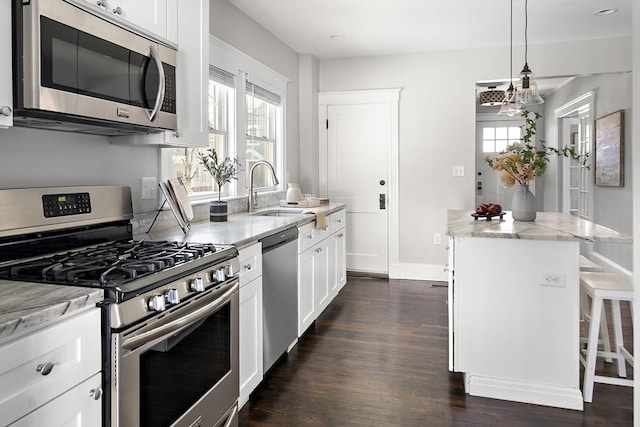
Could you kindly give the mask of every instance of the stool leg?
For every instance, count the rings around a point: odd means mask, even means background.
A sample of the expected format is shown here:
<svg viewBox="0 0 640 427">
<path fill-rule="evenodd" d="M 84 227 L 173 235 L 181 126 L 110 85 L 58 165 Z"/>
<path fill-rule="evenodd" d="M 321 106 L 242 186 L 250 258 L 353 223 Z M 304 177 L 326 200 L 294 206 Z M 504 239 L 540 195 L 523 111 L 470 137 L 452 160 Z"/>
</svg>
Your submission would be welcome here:
<svg viewBox="0 0 640 427">
<path fill-rule="evenodd" d="M 612 314 L 614 325 L 614 339 L 615 351 L 617 354 L 618 376 L 622 377 L 626 377 L 626 362 L 623 354 L 620 349 L 624 348 L 624 344 L 622 332 L 620 304 L 619 300 L 611 300 L 612 310 Z"/>
<path fill-rule="evenodd" d="M 594 298 L 592 299 L 591 310 L 591 320 L 588 335 L 587 351 L 584 378 L 583 387 L 583 398 L 585 402 L 590 403 L 592 402 L 595 374 L 596 357 L 598 348 L 598 334 L 600 327 L 600 320 L 602 313 L 602 298 Z"/>
<path fill-rule="evenodd" d="M 603 350 L 606 352 L 611 352 L 611 348 L 609 332 L 606 317 L 606 309 L 605 302 L 606 301 L 602 300 L 602 314 L 601 318 L 600 327 L 601 338 L 603 345 Z M 612 363 L 612 359 L 609 355 L 605 357 L 605 362 Z"/>
</svg>

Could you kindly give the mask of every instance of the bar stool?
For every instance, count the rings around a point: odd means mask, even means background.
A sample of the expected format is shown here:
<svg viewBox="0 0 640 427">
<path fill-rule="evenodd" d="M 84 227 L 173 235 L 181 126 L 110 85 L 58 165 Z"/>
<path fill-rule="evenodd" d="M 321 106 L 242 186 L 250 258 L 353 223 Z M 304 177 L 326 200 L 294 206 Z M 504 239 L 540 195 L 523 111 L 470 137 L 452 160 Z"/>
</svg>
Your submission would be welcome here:
<svg viewBox="0 0 640 427">
<path fill-rule="evenodd" d="M 583 388 L 583 400 L 588 403 L 592 402 L 594 382 L 617 385 L 633 386 L 633 380 L 626 378 L 626 361 L 632 366 L 634 365 L 633 356 L 624 346 L 620 308 L 620 301 L 633 302 L 633 289 L 630 282 L 625 278 L 616 274 L 600 272 L 580 272 L 581 294 L 585 294 L 591 297 L 590 313 L 586 313 L 586 305 L 584 314 L 588 324 L 587 349 L 580 349 L 580 359 L 585 369 Z M 614 325 L 614 347 L 612 352 L 607 334 L 602 336 L 604 351 L 598 351 L 599 334 L 602 330 L 602 319 L 606 316 L 604 301 L 609 299 L 612 309 L 612 317 Z M 613 358 L 617 359 L 617 369 L 619 378 L 600 375 L 594 375 L 597 356 L 609 359 Z"/>
<path fill-rule="evenodd" d="M 588 271 L 595 272 L 605 272 L 604 268 L 600 265 L 592 261 L 584 255 L 579 255 L 579 268 L 580 272 Z M 580 292 L 580 304 L 581 322 L 585 324 L 585 328 L 588 328 L 589 316 L 590 318 L 589 309 L 589 296 L 584 292 Z M 611 351 L 610 342 L 607 323 L 606 316 L 601 316 L 601 338 L 598 343 L 604 345 L 604 351 L 609 352 Z M 580 340 L 581 344 L 587 344 L 587 338 L 583 336 Z M 611 357 L 605 359 L 607 363 L 612 363 Z"/>
</svg>

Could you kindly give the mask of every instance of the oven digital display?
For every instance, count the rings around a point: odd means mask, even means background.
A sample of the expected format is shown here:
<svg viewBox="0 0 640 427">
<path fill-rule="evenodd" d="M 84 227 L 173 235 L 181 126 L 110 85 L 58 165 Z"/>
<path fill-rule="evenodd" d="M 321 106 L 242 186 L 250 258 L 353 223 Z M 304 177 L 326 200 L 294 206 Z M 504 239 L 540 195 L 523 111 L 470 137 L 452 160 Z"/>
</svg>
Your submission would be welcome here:
<svg viewBox="0 0 640 427">
<path fill-rule="evenodd" d="M 90 194 L 85 192 L 85 193 L 42 195 L 43 209 L 43 213 L 46 218 L 90 213 L 91 209 Z"/>
</svg>

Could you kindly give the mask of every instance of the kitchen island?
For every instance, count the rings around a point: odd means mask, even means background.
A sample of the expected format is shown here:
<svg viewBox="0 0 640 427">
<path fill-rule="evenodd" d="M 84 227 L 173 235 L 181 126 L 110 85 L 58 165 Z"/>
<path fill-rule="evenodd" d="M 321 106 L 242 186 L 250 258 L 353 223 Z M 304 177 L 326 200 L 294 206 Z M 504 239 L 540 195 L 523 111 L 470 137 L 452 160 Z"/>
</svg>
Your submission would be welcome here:
<svg viewBox="0 0 640 427">
<path fill-rule="evenodd" d="M 468 211 L 449 210 L 448 214 L 449 256 L 449 370 L 465 373 L 465 390 L 472 395 L 580 410 L 584 408 L 579 383 L 580 378 L 579 345 L 579 259 L 581 242 L 633 243 L 631 237 L 585 220 L 561 213 L 539 212 L 535 222 L 515 222 L 507 212 L 503 220 L 474 220 Z"/>
</svg>

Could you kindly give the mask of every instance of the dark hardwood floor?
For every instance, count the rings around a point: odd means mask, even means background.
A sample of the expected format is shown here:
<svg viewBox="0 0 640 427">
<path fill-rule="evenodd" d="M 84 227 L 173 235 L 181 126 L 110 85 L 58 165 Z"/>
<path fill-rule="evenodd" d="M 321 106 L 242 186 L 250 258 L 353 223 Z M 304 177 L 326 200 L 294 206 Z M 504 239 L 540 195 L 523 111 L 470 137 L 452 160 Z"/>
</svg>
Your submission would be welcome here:
<svg viewBox="0 0 640 427">
<path fill-rule="evenodd" d="M 462 375 L 448 372 L 447 288 L 423 281 L 374 279 L 349 276 L 347 285 L 301 339 L 294 349 L 274 366 L 240 412 L 240 426 L 493 426 L 631 426 L 633 417 L 633 389 L 626 387 L 596 384 L 593 404 L 586 404 L 583 412 L 469 396 L 465 394 Z M 612 366 L 601 363 L 600 369 L 613 370 Z M 625 339 L 631 340 L 631 332 L 625 329 Z"/>
</svg>

